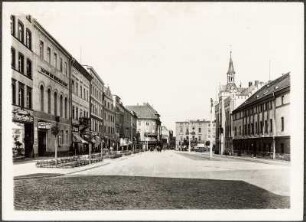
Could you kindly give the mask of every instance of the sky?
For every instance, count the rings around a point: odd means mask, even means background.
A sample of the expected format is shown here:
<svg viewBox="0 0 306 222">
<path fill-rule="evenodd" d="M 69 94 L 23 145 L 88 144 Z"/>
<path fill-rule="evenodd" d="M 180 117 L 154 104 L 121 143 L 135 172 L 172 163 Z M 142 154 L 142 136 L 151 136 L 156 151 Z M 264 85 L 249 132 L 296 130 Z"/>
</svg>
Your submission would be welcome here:
<svg viewBox="0 0 306 222">
<path fill-rule="evenodd" d="M 166 3 L 140 2 L 74 2 L 70 3 L 64 2 L 30 2 L 16 3 L 3 3 L 3 16 L 8 16 L 12 13 L 19 13 L 30 14 L 35 18 L 82 64 L 92 65 L 105 83 L 110 86 L 112 93 L 121 96 L 124 105 L 134 105 L 149 102 L 161 115 L 162 124 L 175 131 L 175 122 L 193 119 L 210 119 L 210 98 L 216 99 L 218 86 L 226 83 L 226 74 L 229 63 L 230 50 L 232 50 L 232 57 L 236 74 L 236 84 L 246 87 L 249 81 L 259 80 L 266 81 L 277 78 L 283 73 L 290 72 L 294 75 L 303 73 L 303 26 L 303 3 L 238 3 L 170 2 Z"/>
</svg>

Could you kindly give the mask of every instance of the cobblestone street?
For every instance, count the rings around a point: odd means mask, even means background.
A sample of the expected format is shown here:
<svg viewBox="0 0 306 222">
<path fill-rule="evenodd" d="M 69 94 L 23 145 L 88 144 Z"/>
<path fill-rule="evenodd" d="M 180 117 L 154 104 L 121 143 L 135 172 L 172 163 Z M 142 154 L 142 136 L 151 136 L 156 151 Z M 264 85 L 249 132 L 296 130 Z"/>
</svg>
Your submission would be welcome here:
<svg viewBox="0 0 306 222">
<path fill-rule="evenodd" d="M 58 210 L 131 209 L 252 209 L 275 208 L 288 208 L 290 204 L 288 179 L 290 167 L 286 165 L 267 164 L 250 161 L 221 158 L 209 159 L 200 154 L 170 151 L 160 152 L 147 152 L 111 161 L 107 164 L 81 171 L 81 170 L 60 176 L 40 178 L 28 178 L 15 180 L 15 209 L 20 210 Z"/>
</svg>

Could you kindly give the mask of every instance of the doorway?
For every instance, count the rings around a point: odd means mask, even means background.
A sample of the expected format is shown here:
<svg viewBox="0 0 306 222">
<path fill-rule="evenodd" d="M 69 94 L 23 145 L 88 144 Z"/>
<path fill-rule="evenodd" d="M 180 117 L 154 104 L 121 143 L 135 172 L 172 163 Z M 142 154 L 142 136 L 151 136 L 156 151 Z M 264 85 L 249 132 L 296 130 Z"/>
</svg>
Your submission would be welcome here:
<svg viewBox="0 0 306 222">
<path fill-rule="evenodd" d="M 44 131 L 38 131 L 38 155 L 40 156 L 44 156 L 46 152 L 46 132 Z"/>
<path fill-rule="evenodd" d="M 33 124 L 24 124 L 25 133 L 24 136 L 25 155 L 25 157 L 33 157 L 34 153 L 33 152 Z"/>
</svg>

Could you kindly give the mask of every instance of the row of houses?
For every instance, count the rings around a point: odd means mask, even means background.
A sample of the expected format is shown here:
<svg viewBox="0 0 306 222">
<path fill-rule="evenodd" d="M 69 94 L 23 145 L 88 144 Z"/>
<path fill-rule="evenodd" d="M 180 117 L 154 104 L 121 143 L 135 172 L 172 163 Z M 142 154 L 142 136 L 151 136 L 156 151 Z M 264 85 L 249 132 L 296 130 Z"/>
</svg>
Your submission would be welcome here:
<svg viewBox="0 0 306 222">
<path fill-rule="evenodd" d="M 230 53 L 230 60 L 227 75 L 227 84 L 219 86 L 218 99 L 215 103 L 216 133 L 216 137 L 215 141 L 216 145 L 215 153 L 233 155 L 246 155 L 256 157 L 263 157 L 290 160 L 290 120 L 289 116 L 290 94 L 290 73 L 283 74 L 276 79 L 265 83 L 257 80 L 248 83 L 248 87 L 237 86 L 235 82 L 235 72 L 232 58 Z"/>
<path fill-rule="evenodd" d="M 124 106 L 119 96 L 113 94 L 110 88 L 104 82 L 93 66 L 80 64 L 38 21 L 29 15 L 11 15 L 11 34 L 12 38 L 11 53 L 12 83 L 11 81 L 12 98 L 13 147 L 24 148 L 24 156 L 29 157 L 52 155 L 58 146 L 58 153 L 66 154 L 70 152 L 77 153 L 86 152 L 90 147 L 93 151 L 111 147 L 116 150 L 137 148 L 158 144 L 161 140 L 161 127 L 160 114 L 148 103 L 135 106 Z"/>
</svg>

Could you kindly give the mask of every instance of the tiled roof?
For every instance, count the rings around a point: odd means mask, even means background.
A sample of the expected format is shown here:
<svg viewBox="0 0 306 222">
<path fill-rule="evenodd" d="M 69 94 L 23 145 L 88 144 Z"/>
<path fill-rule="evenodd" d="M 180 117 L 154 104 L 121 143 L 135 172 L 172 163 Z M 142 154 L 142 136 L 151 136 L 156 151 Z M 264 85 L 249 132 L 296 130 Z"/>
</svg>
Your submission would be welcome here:
<svg viewBox="0 0 306 222">
<path fill-rule="evenodd" d="M 130 110 L 135 112 L 138 118 L 156 119 L 159 119 L 159 115 L 157 111 L 151 106 L 148 104 L 143 104 L 145 105 L 128 106 L 125 107 Z"/>
<path fill-rule="evenodd" d="M 243 103 L 236 109 L 233 111 L 237 111 L 240 110 L 253 103 L 257 102 L 257 101 L 269 96 L 270 96 L 274 93 L 278 92 L 285 88 L 290 87 L 290 73 L 285 73 L 287 74 L 284 74 L 280 77 L 266 84 L 256 92 Z"/>
</svg>

